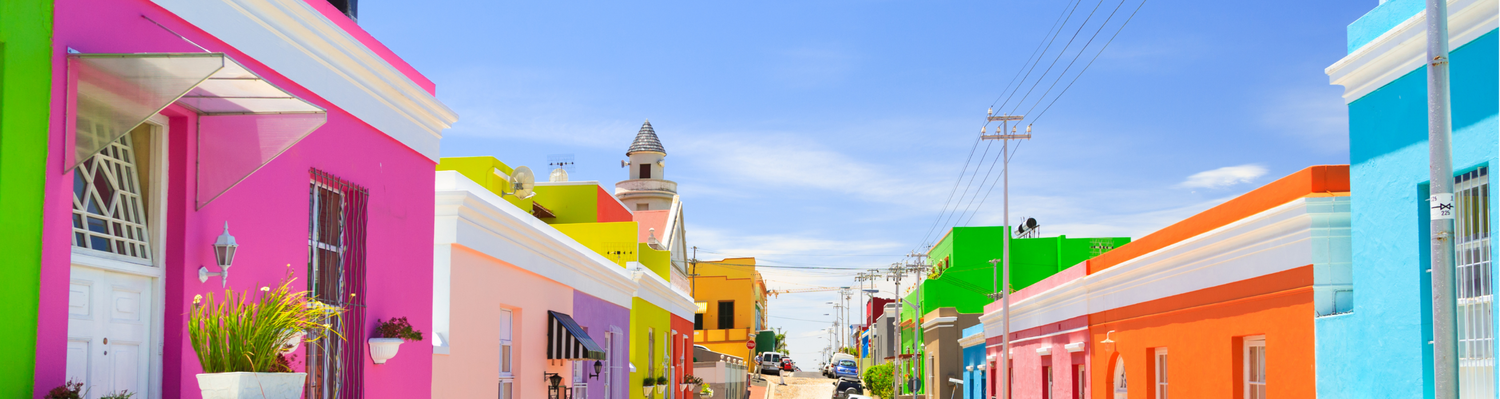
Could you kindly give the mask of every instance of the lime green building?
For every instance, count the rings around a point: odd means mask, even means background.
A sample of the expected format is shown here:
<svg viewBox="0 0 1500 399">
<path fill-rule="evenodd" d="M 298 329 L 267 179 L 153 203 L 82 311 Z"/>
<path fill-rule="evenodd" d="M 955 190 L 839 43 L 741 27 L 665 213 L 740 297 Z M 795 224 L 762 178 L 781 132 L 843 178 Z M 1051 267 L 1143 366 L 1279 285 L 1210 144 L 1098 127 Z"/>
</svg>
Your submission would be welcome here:
<svg viewBox="0 0 1500 399">
<path fill-rule="evenodd" d="M 989 295 L 995 292 L 1000 283 L 991 260 L 1001 259 L 1004 253 L 1002 241 L 1009 230 L 1007 226 L 982 226 L 978 227 L 955 227 L 927 252 L 928 270 L 923 273 L 921 282 L 905 296 L 906 303 L 901 305 L 901 331 L 900 354 L 914 353 L 914 342 L 921 342 L 915 331 L 914 315 L 925 315 L 939 308 L 951 307 L 961 314 L 981 314 L 985 306 L 993 301 Z M 1130 242 L 1129 237 L 1089 238 L 1071 238 L 1064 235 L 1055 237 L 1015 238 L 1010 239 L 1010 291 L 1015 292 L 1100 254 Z M 923 366 L 920 359 L 913 367 L 919 372 Z"/>
<path fill-rule="evenodd" d="M 0 397 L 31 397 L 33 393 L 40 280 L 43 191 L 49 135 L 53 2 L 42 0 L 0 0 L 0 210 L 0 252 L 0 280 L 5 282 L 0 289 L 0 321 L 0 338 L 7 342 L 0 347 Z"/>
</svg>

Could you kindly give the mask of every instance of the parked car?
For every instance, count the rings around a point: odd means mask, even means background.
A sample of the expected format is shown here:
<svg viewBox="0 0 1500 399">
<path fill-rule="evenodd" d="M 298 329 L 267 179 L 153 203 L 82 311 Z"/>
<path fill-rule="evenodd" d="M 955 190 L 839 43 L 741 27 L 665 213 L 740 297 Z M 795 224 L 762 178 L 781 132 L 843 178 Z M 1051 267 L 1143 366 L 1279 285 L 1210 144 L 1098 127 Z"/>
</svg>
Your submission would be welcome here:
<svg viewBox="0 0 1500 399">
<path fill-rule="evenodd" d="M 859 379 L 859 374 L 858 365 L 854 360 L 845 359 L 837 361 L 839 362 L 832 366 L 832 373 L 835 378 L 848 378 Z"/>
<path fill-rule="evenodd" d="M 856 377 L 841 377 L 834 382 L 835 388 L 832 397 L 834 399 L 854 399 L 862 396 L 864 389 L 861 381 Z"/>
<path fill-rule="evenodd" d="M 797 371 L 796 369 L 795 362 L 791 358 L 787 357 L 782 357 L 782 363 L 781 370 L 786 371 Z"/>
<path fill-rule="evenodd" d="M 828 378 L 837 378 L 836 369 L 837 365 L 842 361 L 846 360 L 853 361 L 858 360 L 855 356 L 845 353 L 836 353 L 829 358 L 829 359 L 821 369 L 823 375 Z"/>
<path fill-rule="evenodd" d="M 781 370 L 784 356 L 782 354 L 773 352 L 766 352 L 759 355 L 760 372 L 763 374 L 776 374 Z"/>
</svg>

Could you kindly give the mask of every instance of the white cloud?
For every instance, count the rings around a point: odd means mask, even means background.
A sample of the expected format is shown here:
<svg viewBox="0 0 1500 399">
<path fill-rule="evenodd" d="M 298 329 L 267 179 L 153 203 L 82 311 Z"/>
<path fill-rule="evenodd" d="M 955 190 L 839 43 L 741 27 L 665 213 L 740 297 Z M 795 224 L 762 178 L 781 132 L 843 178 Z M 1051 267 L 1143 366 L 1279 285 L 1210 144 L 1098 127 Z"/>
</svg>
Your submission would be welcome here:
<svg viewBox="0 0 1500 399">
<path fill-rule="evenodd" d="M 1237 165 L 1200 172 L 1192 175 L 1175 187 L 1182 188 L 1202 188 L 1213 189 L 1224 188 L 1244 183 L 1249 183 L 1268 172 L 1266 167 L 1255 164 Z"/>
</svg>

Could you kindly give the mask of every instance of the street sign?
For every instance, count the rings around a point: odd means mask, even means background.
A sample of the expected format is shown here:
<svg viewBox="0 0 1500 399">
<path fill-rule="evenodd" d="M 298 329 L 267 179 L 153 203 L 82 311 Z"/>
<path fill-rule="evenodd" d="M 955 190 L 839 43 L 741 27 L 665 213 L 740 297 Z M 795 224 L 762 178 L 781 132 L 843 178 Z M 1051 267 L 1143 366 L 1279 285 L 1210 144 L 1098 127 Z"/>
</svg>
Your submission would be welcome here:
<svg viewBox="0 0 1500 399">
<path fill-rule="evenodd" d="M 753 340 L 748 340 L 746 341 L 746 345 L 747 349 L 754 349 L 756 346 L 756 341 L 752 339 Z"/>
</svg>

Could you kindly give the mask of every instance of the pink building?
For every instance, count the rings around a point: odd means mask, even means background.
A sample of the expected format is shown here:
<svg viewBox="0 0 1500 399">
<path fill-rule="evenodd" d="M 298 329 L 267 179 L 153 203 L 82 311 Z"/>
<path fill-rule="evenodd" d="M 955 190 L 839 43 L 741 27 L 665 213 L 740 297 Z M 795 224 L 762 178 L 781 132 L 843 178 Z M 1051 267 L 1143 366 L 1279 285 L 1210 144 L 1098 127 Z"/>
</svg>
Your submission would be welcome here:
<svg viewBox="0 0 1500 399">
<path fill-rule="evenodd" d="M 1088 364 L 1090 353 L 1088 315 L 1083 293 L 1069 295 L 1068 290 L 1081 290 L 1082 285 L 1076 282 L 1086 274 L 1086 264 L 1080 264 L 1058 273 L 1011 295 L 1010 326 L 1011 366 L 1008 371 L 1012 382 L 1011 399 L 1087 399 Z M 987 390 L 991 397 L 1000 397 L 1001 382 L 996 379 L 1000 374 L 1002 339 L 1004 332 L 1000 301 L 986 306 L 984 315 L 980 318 L 984 326 L 986 341 L 986 370 L 998 371 L 988 373 Z"/>
<path fill-rule="evenodd" d="M 292 366 L 310 372 L 306 398 L 430 398 L 432 361 L 428 343 L 405 344 L 397 357 L 377 366 L 366 354 L 366 339 L 378 320 L 404 316 L 421 331 L 432 332 L 433 176 L 442 131 L 456 121 L 456 115 L 434 97 L 434 85 L 353 23 L 353 9 L 342 10 L 322 0 L 56 0 L 50 142 L 45 200 L 35 388 L 39 395 L 70 380 L 86 383 L 92 397 L 127 390 L 142 398 L 197 398 L 199 365 L 186 333 L 187 311 L 195 295 L 273 285 L 289 273 L 322 300 L 347 306 L 349 312 L 334 322 L 349 340 L 319 351 L 304 344 Z M 239 248 L 227 270 L 214 256 L 214 243 L 223 234 L 233 235 Z"/>
</svg>

